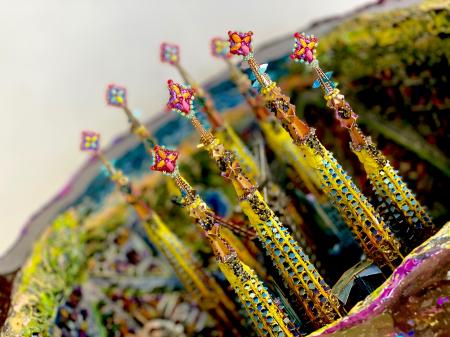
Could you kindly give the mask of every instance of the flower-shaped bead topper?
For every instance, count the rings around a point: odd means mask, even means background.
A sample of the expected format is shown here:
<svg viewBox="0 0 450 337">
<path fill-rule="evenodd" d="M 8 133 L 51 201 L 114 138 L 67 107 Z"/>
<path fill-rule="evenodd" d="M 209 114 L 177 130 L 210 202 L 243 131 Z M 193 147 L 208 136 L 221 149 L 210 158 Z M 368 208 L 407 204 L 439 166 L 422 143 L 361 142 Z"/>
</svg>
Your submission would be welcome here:
<svg viewBox="0 0 450 337">
<path fill-rule="evenodd" d="M 228 31 L 230 46 L 230 53 L 236 55 L 247 56 L 251 54 L 253 50 L 251 42 L 253 32 L 250 31 L 246 33 L 238 32 L 234 32 Z"/>
<path fill-rule="evenodd" d="M 180 58 L 179 53 L 179 46 L 174 44 L 164 43 L 162 43 L 160 47 L 160 58 L 162 62 L 168 63 L 174 65 L 178 63 Z"/>
<path fill-rule="evenodd" d="M 92 131 L 82 131 L 81 136 L 81 140 L 80 149 L 83 151 L 89 151 L 96 152 L 99 150 L 100 146 L 100 134 Z"/>
<path fill-rule="evenodd" d="M 177 168 L 177 163 L 179 152 L 170 150 L 164 147 L 156 145 L 153 150 L 154 150 L 154 164 L 151 166 L 151 170 L 162 172 L 170 175 L 175 173 Z"/>
<path fill-rule="evenodd" d="M 193 110 L 194 90 L 190 88 L 174 82 L 172 80 L 168 80 L 168 87 L 170 96 L 167 105 L 169 109 L 174 110 L 178 112 L 182 115 L 186 117 L 192 116 Z"/>
<path fill-rule="evenodd" d="M 226 59 L 231 58 L 230 49 L 230 42 L 227 40 L 220 38 L 213 38 L 211 41 L 211 52 L 213 56 Z"/>
<path fill-rule="evenodd" d="M 304 33 L 300 34 L 301 33 L 295 33 L 294 38 L 295 36 L 295 43 L 294 47 L 293 52 L 290 56 L 293 60 L 310 64 L 315 60 L 316 49 L 318 45 L 318 40 L 316 36 L 310 35 L 305 35 Z"/>
<path fill-rule="evenodd" d="M 107 86 L 106 95 L 106 100 L 108 105 L 119 107 L 123 107 L 126 106 L 127 102 L 127 91 L 125 87 L 119 86 L 114 84 L 110 84 Z"/>
</svg>

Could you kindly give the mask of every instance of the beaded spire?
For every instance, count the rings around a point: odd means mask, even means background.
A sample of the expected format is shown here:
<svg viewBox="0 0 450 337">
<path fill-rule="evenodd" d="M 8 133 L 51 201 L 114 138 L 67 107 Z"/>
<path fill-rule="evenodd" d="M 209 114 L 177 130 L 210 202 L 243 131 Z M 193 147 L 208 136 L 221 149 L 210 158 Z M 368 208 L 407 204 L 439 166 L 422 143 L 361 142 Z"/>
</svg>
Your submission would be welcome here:
<svg viewBox="0 0 450 337">
<path fill-rule="evenodd" d="M 331 152 L 327 151 L 315 135 L 315 130 L 296 116 L 295 106 L 291 104 L 288 97 L 282 94 L 281 90 L 260 67 L 253 55 L 251 42 L 252 32 L 244 33 L 228 32 L 230 44 L 230 53 L 242 55 L 249 65 L 261 87 L 261 93 L 265 98 L 268 109 L 274 113 L 277 119 L 281 121 L 283 128 L 287 131 L 306 159 L 309 165 L 315 169 L 325 192 L 338 210 L 366 255 L 381 267 L 386 266 L 393 270 L 403 257 L 400 251 L 400 245 L 368 200 L 359 190 L 348 175 L 337 162 Z M 306 58 L 310 59 L 312 54 L 308 52 Z"/>
<path fill-rule="evenodd" d="M 99 144 L 100 134 L 94 132 L 84 131 L 82 135 L 81 149 L 84 151 L 91 151 L 100 159 L 107 170 L 112 181 L 114 182 L 127 203 L 134 208 L 138 217 L 142 223 L 150 240 L 166 258 L 175 273 L 183 285 L 188 294 L 199 306 L 203 310 L 208 312 L 220 322 L 223 322 L 229 328 L 235 324 L 229 319 L 229 315 L 237 317 L 237 313 L 234 304 L 224 292 L 217 282 L 201 265 L 191 250 L 175 235 L 150 206 L 134 189 L 131 182 L 120 170 L 116 170 L 100 151 Z"/>
<path fill-rule="evenodd" d="M 291 165 L 300 177 L 308 191 L 312 192 L 318 201 L 324 201 L 325 197 L 318 187 L 320 187 L 316 174 L 305 162 L 303 157 L 298 149 L 291 141 L 288 133 L 283 129 L 279 123 L 270 113 L 264 105 L 264 100 L 251 83 L 249 77 L 236 66 L 230 59 L 232 55 L 229 51 L 229 41 L 219 38 L 213 38 L 211 41 L 211 52 L 214 57 L 224 60 L 228 66 L 231 79 L 254 112 L 258 123 L 264 135 L 268 145 L 280 160 L 283 160 Z M 282 222 L 290 227 L 295 238 L 304 250 L 310 257 L 313 262 L 315 262 L 313 239 L 309 238 L 308 231 L 303 228 L 307 226 L 302 217 L 293 204 L 291 199 L 286 195 L 281 187 L 271 182 L 270 185 L 268 203 L 274 212 L 281 215 Z M 328 225 L 334 226 L 324 213 L 322 218 Z M 228 144 L 225 140 L 221 142 Z"/>
<path fill-rule="evenodd" d="M 155 143 L 155 141 L 146 127 L 139 122 L 132 112 L 128 106 L 127 92 L 126 88 L 115 84 L 108 84 L 106 91 L 106 101 L 108 105 L 115 107 L 122 108 L 122 109 L 126 115 L 131 126 L 131 131 L 136 135 L 143 141 L 147 151 L 150 155 L 151 150 Z"/>
<path fill-rule="evenodd" d="M 207 236 L 212 247 L 220 269 L 235 291 L 248 314 L 253 324 L 258 336 L 294 336 L 292 331 L 293 327 L 284 311 L 280 307 L 276 305 L 263 282 L 258 279 L 254 270 L 240 260 L 234 248 L 226 238 L 222 235 L 222 231 L 216 217 L 212 211 L 184 178 L 180 174 L 176 168 L 170 175 L 174 180 L 180 191 L 184 197 L 184 205 L 187 209 L 190 215 L 199 225 Z M 155 165 L 151 169 L 165 173 L 160 167 L 157 160 Z"/>
<path fill-rule="evenodd" d="M 212 55 L 225 61 L 229 68 L 231 79 L 252 109 L 256 116 L 260 127 L 270 148 L 274 151 L 278 158 L 290 164 L 299 176 L 306 187 L 319 201 L 324 201 L 324 195 L 320 190 L 320 183 L 314 171 L 307 165 L 305 160 L 296 146 L 291 141 L 289 135 L 274 118 L 264 105 L 264 99 L 253 86 L 247 75 L 240 70 L 230 59 L 232 55 L 229 51 L 229 41 L 215 37 L 211 42 L 211 47 Z"/>
<path fill-rule="evenodd" d="M 243 172 L 232 151 L 227 150 L 210 132 L 204 129 L 200 122 L 195 116 L 195 112 L 192 108 L 183 112 L 182 116 L 188 118 L 199 133 L 203 145 L 218 165 L 222 175 L 231 181 L 239 198 L 241 207 L 256 231 L 259 239 L 283 279 L 299 304 L 303 305 L 305 313 L 314 327 L 319 327 L 331 322 L 340 316 L 341 309 L 337 298 L 332 292 L 302 249 L 266 203 L 260 193 Z M 176 108 L 169 99 L 168 108 Z M 169 85 L 170 98 L 173 94 L 172 89 Z"/>
<path fill-rule="evenodd" d="M 408 247 L 408 252 L 434 233 L 435 226 L 425 210 L 416 199 L 414 195 L 391 165 L 385 156 L 377 148 L 370 138 L 363 134 L 357 124 L 358 115 L 353 110 L 332 79 L 332 72 L 323 72 L 316 57 L 316 50 L 318 43 L 318 38 L 303 34 L 295 33 L 295 44 L 291 58 L 295 61 L 303 62 L 314 70 L 316 77 L 313 87 L 322 89 L 328 107 L 335 111 L 335 116 L 341 126 L 347 129 L 351 138 L 350 147 L 358 157 L 365 169 L 370 182 L 381 204 L 393 214 L 393 218 L 389 223 L 392 229 L 398 233 Z M 401 219 L 406 219 L 406 225 L 401 223 Z"/>
</svg>

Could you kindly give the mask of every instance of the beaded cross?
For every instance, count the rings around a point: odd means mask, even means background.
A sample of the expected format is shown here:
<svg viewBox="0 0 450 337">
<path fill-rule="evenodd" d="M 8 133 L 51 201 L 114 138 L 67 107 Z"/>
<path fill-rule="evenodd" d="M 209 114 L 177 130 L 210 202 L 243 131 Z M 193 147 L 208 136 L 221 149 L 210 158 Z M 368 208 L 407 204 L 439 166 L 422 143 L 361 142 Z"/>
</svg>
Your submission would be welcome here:
<svg viewBox="0 0 450 337">
<path fill-rule="evenodd" d="M 214 57 L 224 58 L 226 59 L 231 58 L 232 55 L 230 54 L 229 50 L 230 44 L 227 40 L 220 38 L 213 38 L 211 41 L 211 52 Z"/>
<path fill-rule="evenodd" d="M 315 53 L 316 55 L 316 48 L 318 45 L 318 39 L 313 35 L 305 35 L 304 33 L 300 34 L 301 33 L 295 33 L 294 37 L 296 38 L 294 47 L 293 52 L 290 56 L 293 60 L 301 62 L 309 63 L 313 62 L 316 58 Z"/>
<path fill-rule="evenodd" d="M 154 156 L 154 163 L 151 167 L 151 170 L 158 171 L 166 174 L 171 175 L 175 174 L 177 170 L 177 161 L 179 156 L 179 152 L 167 149 L 164 147 L 157 145 L 153 148 Z"/>
<path fill-rule="evenodd" d="M 113 84 L 109 84 L 107 87 L 106 94 L 106 100 L 108 105 L 119 107 L 123 107 L 126 106 L 127 102 L 127 92 L 126 88 L 118 85 Z"/>
<path fill-rule="evenodd" d="M 245 57 L 252 53 L 253 49 L 251 43 L 253 32 L 250 31 L 246 33 L 238 32 L 234 32 L 228 31 L 230 46 L 230 52 L 231 54 L 240 55 Z"/>
<path fill-rule="evenodd" d="M 160 58 L 162 62 L 169 63 L 173 65 L 178 63 L 180 58 L 179 53 L 179 46 L 175 44 L 163 43 L 162 43 L 160 47 Z"/>
<path fill-rule="evenodd" d="M 193 111 L 194 90 L 189 87 L 180 85 L 182 84 L 175 83 L 171 80 L 168 80 L 168 86 L 170 97 L 167 105 L 169 109 L 174 110 L 178 112 L 184 116 L 189 117 Z"/>
<path fill-rule="evenodd" d="M 100 144 L 100 134 L 92 131 L 82 131 L 80 149 L 83 151 L 91 151 L 96 152 L 99 150 Z"/>
</svg>

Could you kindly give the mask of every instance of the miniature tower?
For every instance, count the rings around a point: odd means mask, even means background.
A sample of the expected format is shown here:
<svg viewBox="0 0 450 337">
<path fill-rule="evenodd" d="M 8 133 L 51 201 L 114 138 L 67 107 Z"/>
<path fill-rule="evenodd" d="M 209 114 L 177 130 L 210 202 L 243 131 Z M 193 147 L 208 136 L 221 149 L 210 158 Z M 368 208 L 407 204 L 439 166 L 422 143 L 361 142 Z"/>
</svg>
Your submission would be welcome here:
<svg viewBox="0 0 450 337">
<path fill-rule="evenodd" d="M 159 146 L 155 146 L 154 151 L 155 155 L 154 164 L 150 169 L 162 172 L 172 177 L 184 198 L 184 204 L 190 215 L 201 227 L 210 241 L 219 266 L 225 276 L 235 291 L 248 314 L 259 336 L 294 336 L 293 327 L 283 310 L 275 304 L 264 283 L 260 281 L 253 270 L 239 259 L 234 248 L 221 234 L 217 220 L 212 211 L 183 177 L 179 174 L 176 164 L 178 152 L 169 150 Z"/>
<path fill-rule="evenodd" d="M 214 131 L 216 136 L 222 141 L 230 144 L 230 148 L 235 152 L 242 165 L 247 171 L 251 179 L 255 182 L 259 174 L 259 169 L 257 163 L 250 152 L 237 134 L 223 119 L 216 109 L 212 100 L 201 86 L 191 78 L 185 69 L 180 63 L 179 47 L 176 45 L 161 43 L 161 61 L 171 64 L 177 68 L 184 82 L 192 88 L 195 92 L 203 112 L 205 112 L 209 122 Z"/>
<path fill-rule="evenodd" d="M 374 208 L 362 194 L 347 174 L 337 162 L 333 156 L 320 142 L 315 134 L 315 130 L 295 115 L 295 106 L 291 104 L 288 97 L 282 94 L 281 90 L 260 67 L 254 58 L 252 50 L 252 32 L 241 33 L 229 31 L 230 53 L 243 56 L 249 65 L 261 87 L 261 92 L 266 101 L 266 105 L 281 122 L 283 127 L 290 135 L 293 141 L 298 147 L 307 160 L 308 164 L 316 170 L 324 191 L 338 210 L 366 255 L 381 267 L 386 266 L 393 270 L 403 257 L 400 251 L 400 244 L 392 235 L 390 231 Z"/>
<path fill-rule="evenodd" d="M 127 203 L 133 207 L 143 225 L 150 240 L 166 258 L 189 295 L 201 309 L 209 313 L 220 322 L 229 328 L 234 326 L 233 318 L 238 319 L 236 307 L 213 277 L 202 268 L 199 262 L 190 250 L 164 223 L 158 215 L 133 189 L 131 182 L 120 170 L 116 170 L 113 166 L 103 155 L 99 149 L 100 134 L 88 131 L 83 131 L 82 136 L 81 149 L 84 151 L 92 151 L 101 161 L 108 171 L 112 181 L 114 182 Z"/>
<path fill-rule="evenodd" d="M 313 326 L 319 327 L 331 322 L 340 317 L 341 308 L 338 300 L 295 240 L 266 203 L 258 190 L 244 174 L 232 151 L 227 150 L 211 133 L 204 128 L 196 117 L 193 109 L 194 91 L 188 88 L 169 80 L 168 84 L 170 95 L 168 107 L 178 112 L 186 118 L 190 119 L 193 125 L 199 133 L 202 144 L 216 162 L 223 176 L 231 181 L 239 198 L 241 207 L 256 231 L 259 239 L 286 284 L 299 303 L 303 305 L 304 311 Z"/>
<path fill-rule="evenodd" d="M 332 72 L 325 73 L 321 68 L 315 55 L 318 42 L 318 37 L 297 33 L 294 35 L 296 41 L 291 58 L 310 66 L 314 70 L 316 77 L 313 87 L 321 87 L 328 107 L 335 111 L 335 116 L 341 126 L 347 129 L 351 138 L 350 147 L 362 163 L 376 195 L 393 215 L 393 219 L 390 223 L 392 229 L 398 232 L 408 247 L 408 252 L 433 234 L 435 227 L 425 210 L 416 199 L 414 195 L 394 169 L 386 158 L 369 137 L 363 134 L 357 124 L 358 117 L 340 92 L 332 78 Z M 400 225 L 400 219 L 405 219 L 407 224 Z M 398 228 L 400 226 L 405 228 Z"/>
<path fill-rule="evenodd" d="M 219 38 L 215 38 L 211 40 L 211 49 L 212 55 L 225 61 L 229 69 L 231 79 L 252 109 L 264 134 L 266 140 L 269 146 L 278 158 L 286 162 L 292 166 L 303 182 L 308 190 L 320 201 L 325 201 L 325 196 L 320 190 L 320 182 L 315 173 L 308 165 L 298 149 L 292 142 L 288 133 L 282 128 L 280 124 L 270 113 L 264 105 L 264 99 L 252 85 L 250 80 L 230 59 L 232 55 L 229 51 L 229 41 Z"/>
</svg>

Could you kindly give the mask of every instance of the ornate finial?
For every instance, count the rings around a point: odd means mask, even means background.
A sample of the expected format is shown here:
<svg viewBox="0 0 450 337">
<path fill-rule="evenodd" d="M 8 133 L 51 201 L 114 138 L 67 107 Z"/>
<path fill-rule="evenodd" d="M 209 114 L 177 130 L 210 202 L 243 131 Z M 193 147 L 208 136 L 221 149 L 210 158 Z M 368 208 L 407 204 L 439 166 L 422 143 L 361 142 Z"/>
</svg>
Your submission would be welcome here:
<svg viewBox="0 0 450 337">
<path fill-rule="evenodd" d="M 180 56 L 179 55 L 179 46 L 175 44 L 163 43 L 162 43 L 160 47 L 160 58 L 162 62 L 168 63 L 174 65 L 179 63 Z"/>
<path fill-rule="evenodd" d="M 172 80 L 168 80 L 168 85 L 170 96 L 168 104 L 167 103 L 168 108 L 178 112 L 184 117 L 188 118 L 192 123 L 194 127 L 198 130 L 201 136 L 202 143 L 205 145 L 213 142 L 214 138 L 211 133 L 204 128 L 199 120 L 195 117 L 195 111 L 193 106 L 194 94 L 194 90 L 190 88 L 174 82 Z"/>
<path fill-rule="evenodd" d="M 240 55 L 245 57 L 250 56 L 253 50 L 251 42 L 252 38 L 253 32 L 250 31 L 246 33 L 228 31 L 230 46 L 230 54 Z"/>
<path fill-rule="evenodd" d="M 296 38 L 294 47 L 293 52 L 290 56 L 294 61 L 304 62 L 310 64 L 316 59 L 315 55 L 316 53 L 316 49 L 318 45 L 318 39 L 313 35 L 306 35 L 303 33 L 295 33 L 294 37 Z"/>
<path fill-rule="evenodd" d="M 211 40 L 211 52 L 214 57 L 228 59 L 232 56 L 229 50 L 230 48 L 230 42 L 227 40 L 220 38 L 216 37 Z"/>
<path fill-rule="evenodd" d="M 83 151 L 87 151 L 98 152 L 100 147 L 100 134 L 96 132 L 90 131 L 82 131 L 81 136 L 81 140 L 80 149 Z"/>
<path fill-rule="evenodd" d="M 194 90 L 190 88 L 174 82 L 172 80 L 168 80 L 168 85 L 170 96 L 169 100 L 167 104 L 168 108 L 176 111 L 183 115 L 183 116 L 188 117 L 193 113 Z"/>
<path fill-rule="evenodd" d="M 177 171 L 177 160 L 179 156 L 179 152 L 170 150 L 165 148 L 166 147 L 156 145 L 153 150 L 154 154 L 154 163 L 150 168 L 155 171 L 159 171 L 166 174 L 171 175 L 175 174 Z"/>
<path fill-rule="evenodd" d="M 295 33 L 295 47 L 292 54 L 290 55 L 293 60 L 308 64 L 313 68 L 316 74 L 316 79 L 313 84 L 313 88 L 317 88 L 322 87 L 324 93 L 324 97 L 327 102 L 327 106 L 335 110 L 336 117 L 340 122 L 342 126 L 352 130 L 358 116 L 354 113 L 350 105 L 346 102 L 345 98 L 336 87 L 336 83 L 332 79 L 333 72 L 325 72 L 322 70 L 316 57 L 316 48 L 318 44 L 318 38 L 312 35 L 305 35 L 305 33 Z"/>
<path fill-rule="evenodd" d="M 255 88 L 261 87 L 261 93 L 265 94 L 269 92 L 276 86 L 275 82 L 272 82 L 269 77 L 266 73 L 267 65 L 259 65 L 254 58 L 252 44 L 252 38 L 253 32 L 250 31 L 246 33 L 234 32 L 229 31 L 230 53 L 237 55 L 241 55 L 245 61 L 247 61 L 257 81 L 253 84 Z"/>
<path fill-rule="evenodd" d="M 108 105 L 119 107 L 125 107 L 127 104 L 127 92 L 126 88 L 118 85 L 113 84 L 109 84 L 107 87 L 106 94 L 106 100 Z"/>
</svg>

